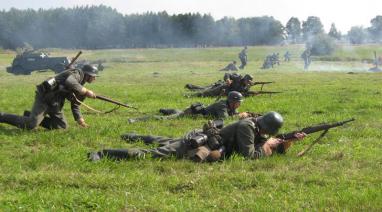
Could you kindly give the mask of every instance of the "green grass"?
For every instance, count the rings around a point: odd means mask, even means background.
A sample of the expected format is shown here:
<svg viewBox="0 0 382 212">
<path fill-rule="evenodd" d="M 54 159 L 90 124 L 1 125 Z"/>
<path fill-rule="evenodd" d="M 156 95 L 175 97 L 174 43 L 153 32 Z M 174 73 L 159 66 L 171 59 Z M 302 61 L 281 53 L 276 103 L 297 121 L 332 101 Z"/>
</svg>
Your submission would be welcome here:
<svg viewBox="0 0 382 212">
<path fill-rule="evenodd" d="M 249 67 L 241 73 L 252 73 L 258 81 L 276 81 L 263 90 L 283 91 L 283 94 L 260 96 L 246 99 L 240 110 L 260 112 L 279 111 L 285 118 L 284 132 L 323 122 L 339 121 L 353 117 L 357 120 L 345 126 L 331 130 L 325 138 L 303 157 L 295 156 L 319 135 L 314 134 L 295 144 L 286 155 L 253 161 L 237 156 L 221 163 L 209 164 L 198 164 L 185 160 L 138 160 L 117 162 L 105 160 L 95 163 L 86 162 L 86 153 L 104 148 L 124 148 L 144 145 L 140 143 L 132 145 L 121 141 L 119 136 L 126 132 L 133 132 L 178 137 L 191 129 L 201 127 L 205 120 L 188 118 L 166 121 L 153 121 L 129 125 L 126 119 L 142 115 L 132 110 L 121 109 L 108 115 L 98 115 L 84 111 L 86 121 L 91 127 L 87 129 L 79 128 L 73 120 L 68 103 L 65 107 L 65 113 L 70 125 L 70 129 L 63 131 L 48 131 L 41 129 L 32 132 L 17 129 L 0 123 L 0 211 L 71 210 L 127 211 L 136 210 L 154 211 L 195 210 L 242 210 L 246 211 L 261 210 L 319 210 L 382 211 L 382 179 L 381 175 L 382 159 L 382 132 L 381 73 L 369 73 L 365 71 L 372 65 L 361 62 L 372 57 L 373 49 L 382 50 L 381 46 L 343 46 L 331 56 L 339 58 L 336 62 L 327 62 L 315 57 L 310 71 L 304 72 L 302 62 L 298 57 L 304 46 L 279 47 L 249 47 Z M 106 68 L 96 82 L 87 86 L 98 94 L 106 95 L 139 107 L 142 112 L 155 114 L 160 107 L 184 108 L 194 102 L 212 103 L 214 99 L 183 98 L 185 83 L 208 84 L 222 78 L 222 74 L 216 71 L 231 60 L 236 59 L 241 47 L 227 48 L 189 49 L 142 49 L 85 51 L 82 59 L 106 59 Z M 14 76 L 5 72 L 5 68 L 12 60 L 14 53 L 0 52 L 0 111 L 20 114 L 32 106 L 35 85 L 52 75 L 54 72 L 34 73 L 29 76 Z M 274 52 L 284 53 L 287 48 L 292 52 L 294 61 L 271 70 L 259 70 L 265 55 Z M 110 109 L 112 105 L 95 100 L 85 102 L 95 108 L 105 110 Z M 75 55 L 75 50 L 53 50 L 52 55 Z M 152 72 L 159 72 L 158 77 L 154 76 Z M 226 123 L 235 121 L 229 118 Z"/>
</svg>

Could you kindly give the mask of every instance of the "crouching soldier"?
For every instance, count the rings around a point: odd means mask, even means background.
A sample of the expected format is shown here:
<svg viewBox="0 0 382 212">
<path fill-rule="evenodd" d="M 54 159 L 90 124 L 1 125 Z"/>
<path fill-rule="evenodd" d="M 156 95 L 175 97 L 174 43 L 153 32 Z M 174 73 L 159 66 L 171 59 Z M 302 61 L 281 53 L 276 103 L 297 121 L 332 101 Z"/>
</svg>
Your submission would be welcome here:
<svg viewBox="0 0 382 212">
<path fill-rule="evenodd" d="M 180 117 L 189 116 L 195 116 L 199 115 L 215 119 L 222 119 L 231 116 L 237 115 L 239 114 L 237 110 L 240 106 L 244 98 L 242 94 L 235 91 L 231 91 L 228 95 L 227 99 L 218 101 L 208 106 L 204 106 L 203 104 L 199 103 L 195 103 L 190 106 L 184 110 L 172 109 L 160 109 L 159 112 L 165 116 L 158 116 L 154 115 L 128 119 L 129 123 L 133 123 L 139 121 L 146 121 L 151 119 L 162 120 L 172 119 Z M 244 112 L 241 116 L 245 116 Z"/>
<path fill-rule="evenodd" d="M 275 153 L 283 154 L 290 146 L 292 141 L 296 139 L 302 139 L 307 135 L 303 133 L 295 133 L 294 138 L 288 141 L 270 136 L 275 135 L 281 127 L 283 123 L 283 118 L 278 112 L 270 112 L 255 118 L 248 118 L 240 120 L 220 129 L 215 125 L 210 122 L 203 127 L 203 130 L 195 130 L 188 134 L 183 138 L 179 138 L 175 139 L 157 136 L 146 136 L 131 134 L 126 134 L 121 137 L 129 142 L 139 141 L 143 141 L 147 144 L 157 143 L 161 146 L 151 149 L 107 149 L 96 152 L 88 153 L 88 159 L 92 161 L 98 160 L 104 157 L 114 159 L 118 159 L 141 158 L 148 154 L 155 158 L 160 158 L 174 156 L 178 158 L 187 158 L 198 162 L 209 161 L 215 161 L 224 158 L 228 158 L 235 152 L 249 159 L 256 159 L 269 156 Z"/>
<path fill-rule="evenodd" d="M 236 65 L 237 62 L 236 61 L 232 61 L 234 62 L 230 63 L 225 67 L 219 70 L 220 71 L 238 71 L 238 69 Z"/>
<path fill-rule="evenodd" d="M 85 121 L 80 112 L 78 100 L 83 101 L 86 97 L 95 98 L 96 96 L 94 92 L 84 87 L 84 83 L 91 83 L 95 80 L 98 71 L 96 67 L 90 65 L 86 65 L 79 69 L 69 69 L 45 81 L 37 86 L 34 103 L 31 111 L 25 111 L 23 116 L 4 113 L 0 112 L 0 123 L 6 123 L 15 126 L 19 128 L 31 130 L 36 128 L 40 125 L 47 129 L 66 129 L 68 125 L 66 120 L 62 111 L 66 98 L 71 102 L 71 108 L 74 118 L 79 125 L 86 128 L 88 126 Z"/>
</svg>

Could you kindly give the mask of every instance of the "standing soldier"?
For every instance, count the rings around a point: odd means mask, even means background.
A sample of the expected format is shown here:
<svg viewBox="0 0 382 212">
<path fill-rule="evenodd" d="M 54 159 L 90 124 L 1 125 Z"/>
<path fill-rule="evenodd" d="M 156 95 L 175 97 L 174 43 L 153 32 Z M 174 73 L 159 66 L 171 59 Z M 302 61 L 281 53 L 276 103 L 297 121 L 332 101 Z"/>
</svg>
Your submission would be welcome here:
<svg viewBox="0 0 382 212">
<path fill-rule="evenodd" d="M 311 62 L 311 52 L 310 48 L 307 48 L 301 55 L 301 57 L 304 61 L 304 68 L 306 71 L 309 67 Z"/>
<path fill-rule="evenodd" d="M 244 69 L 245 65 L 246 67 L 247 61 L 247 46 L 245 46 L 243 50 L 239 53 L 239 58 L 241 62 L 241 65 L 239 67 L 240 69 Z"/>
<path fill-rule="evenodd" d="M 285 51 L 287 52 L 284 54 L 284 60 L 285 62 L 289 62 L 291 57 L 291 53 L 290 55 L 289 51 Z"/>
<path fill-rule="evenodd" d="M 150 154 L 155 158 L 162 158 L 169 157 L 173 155 L 179 158 L 188 158 L 200 162 L 208 160 L 211 155 L 211 150 L 220 150 L 225 153 L 225 157 L 229 157 L 235 152 L 249 159 L 257 159 L 263 157 L 270 156 L 274 153 L 285 153 L 290 146 L 292 141 L 296 139 L 302 139 L 307 135 L 303 133 L 295 133 L 294 138 L 287 140 L 277 138 L 269 137 L 276 134 L 283 124 L 283 118 L 278 112 L 270 112 L 255 118 L 246 118 L 233 123 L 219 130 L 214 127 L 204 126 L 203 131 L 199 130 L 194 130 L 189 133 L 183 138 L 174 139 L 157 136 L 146 136 L 131 134 L 126 134 L 121 137 L 124 139 L 130 141 L 142 140 L 146 143 L 160 143 L 159 147 L 151 149 L 138 149 L 134 148 L 128 149 L 107 149 L 96 152 L 88 153 L 88 159 L 92 161 L 97 161 L 104 157 L 108 158 L 117 159 L 144 158 L 145 154 Z M 220 156 L 213 159 L 218 160 Z"/>
<path fill-rule="evenodd" d="M 205 117 L 210 117 L 216 119 L 222 119 L 231 116 L 237 115 L 239 114 L 237 110 L 240 106 L 244 98 L 242 94 L 235 91 L 231 91 L 228 95 L 227 99 L 218 101 L 208 106 L 204 106 L 203 104 L 199 103 L 194 103 L 189 107 L 182 111 L 177 109 L 160 109 L 159 112 L 166 116 L 146 116 L 132 119 L 128 119 L 129 123 L 133 123 L 139 121 L 146 121 L 150 119 L 155 119 L 159 120 L 164 119 L 173 119 L 179 117 L 190 116 L 201 115 Z M 246 112 L 239 115 L 242 117 L 249 116 Z"/>
<path fill-rule="evenodd" d="M 79 125 L 86 128 L 88 126 L 85 121 L 80 112 L 79 104 L 77 100 L 83 101 L 86 97 L 95 98 L 96 96 L 93 91 L 92 91 L 82 86 L 86 83 L 91 83 L 95 80 L 98 71 L 96 67 L 91 65 L 85 65 L 80 69 L 69 69 L 51 78 L 36 86 L 35 100 L 31 111 L 25 111 L 23 116 L 4 113 L 0 112 L 0 123 L 6 123 L 15 126 L 19 128 L 31 130 L 36 128 L 40 125 L 47 129 L 66 129 L 68 125 L 62 111 L 66 98 L 71 102 L 71 108 L 74 118 Z"/>
</svg>

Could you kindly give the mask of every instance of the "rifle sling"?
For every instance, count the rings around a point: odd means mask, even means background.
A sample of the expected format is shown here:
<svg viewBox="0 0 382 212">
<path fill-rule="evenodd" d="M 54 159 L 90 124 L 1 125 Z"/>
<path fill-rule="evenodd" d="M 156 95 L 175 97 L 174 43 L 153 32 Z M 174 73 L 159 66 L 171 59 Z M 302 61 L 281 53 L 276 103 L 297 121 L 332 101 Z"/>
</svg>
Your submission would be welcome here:
<svg viewBox="0 0 382 212">
<path fill-rule="evenodd" d="M 306 155 L 304 154 L 308 151 L 317 143 L 326 135 L 329 130 L 330 129 L 326 129 L 322 134 L 321 132 L 321 135 L 315 140 L 304 150 L 300 152 L 299 152 L 297 156 L 300 157 L 304 155 Z"/>
</svg>

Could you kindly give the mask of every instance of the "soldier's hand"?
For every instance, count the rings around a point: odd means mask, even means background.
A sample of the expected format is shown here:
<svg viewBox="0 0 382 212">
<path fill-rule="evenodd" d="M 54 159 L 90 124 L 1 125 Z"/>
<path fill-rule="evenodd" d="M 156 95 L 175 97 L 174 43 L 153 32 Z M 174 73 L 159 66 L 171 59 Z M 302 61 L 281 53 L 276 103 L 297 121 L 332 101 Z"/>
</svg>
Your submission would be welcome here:
<svg viewBox="0 0 382 212">
<path fill-rule="evenodd" d="M 274 138 L 270 138 L 270 140 L 269 138 L 263 146 L 263 149 L 266 156 L 268 156 L 272 155 L 273 149 L 274 151 L 281 142 L 282 144 L 282 139 Z"/>
<path fill-rule="evenodd" d="M 305 138 L 307 135 L 306 133 L 302 132 L 298 132 L 294 134 L 294 138 L 295 136 L 297 140 L 301 140 Z"/>
<path fill-rule="evenodd" d="M 96 97 L 95 93 L 93 91 L 89 90 L 87 90 L 85 95 L 90 98 L 91 98 L 95 99 Z"/>
<path fill-rule="evenodd" d="M 86 124 L 85 120 L 82 118 L 81 118 L 77 120 L 77 122 L 81 127 L 88 128 L 89 126 L 90 125 Z"/>
<path fill-rule="evenodd" d="M 266 143 L 267 144 L 268 144 L 270 148 L 274 149 L 281 143 L 282 143 L 283 140 L 281 139 L 275 138 L 271 138 L 267 140 Z"/>
<path fill-rule="evenodd" d="M 241 112 L 243 113 L 239 113 L 239 118 L 242 119 L 247 118 L 251 116 L 250 114 L 246 112 Z"/>
</svg>

